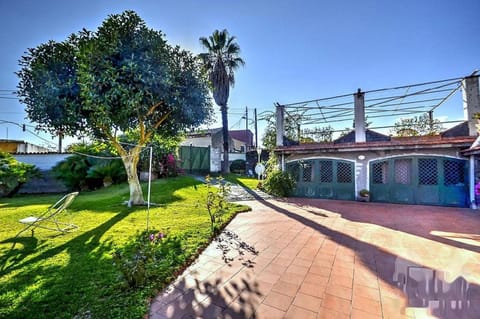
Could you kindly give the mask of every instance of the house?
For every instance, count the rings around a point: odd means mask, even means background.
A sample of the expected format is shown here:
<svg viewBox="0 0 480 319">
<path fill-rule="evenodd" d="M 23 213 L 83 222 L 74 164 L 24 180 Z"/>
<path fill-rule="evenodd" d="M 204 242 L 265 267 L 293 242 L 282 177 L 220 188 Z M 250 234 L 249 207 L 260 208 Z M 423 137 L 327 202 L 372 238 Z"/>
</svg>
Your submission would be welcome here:
<svg viewBox="0 0 480 319">
<path fill-rule="evenodd" d="M 241 152 L 245 152 L 245 148 L 248 152 L 248 150 L 252 150 L 254 148 L 253 137 L 253 133 L 249 130 L 231 130 L 230 129 L 229 134 L 233 141 L 235 150 L 240 150 Z"/>
<path fill-rule="evenodd" d="M 348 200 L 356 200 L 361 189 L 369 189 L 371 201 L 380 202 L 465 207 L 476 207 L 474 185 L 480 181 L 480 143 L 473 144 L 477 138 L 475 114 L 480 112 L 479 78 L 475 74 L 462 80 L 465 121 L 454 127 L 435 136 L 407 137 L 391 137 L 365 128 L 365 118 L 364 93 L 360 92 L 354 94 L 354 112 L 356 127 L 348 134 L 330 143 L 316 143 L 292 145 L 285 145 L 283 127 L 283 106 L 277 105 L 277 146 L 274 152 L 280 158 L 282 169 L 291 173 L 296 181 L 295 196 Z"/>
<path fill-rule="evenodd" d="M 29 153 L 50 153 L 51 151 L 50 149 L 40 146 L 26 142 L 22 140 L 16 140 L 0 139 L 0 151 L 7 152 L 12 154 Z"/>
<path fill-rule="evenodd" d="M 187 136 L 187 137 L 180 145 L 184 146 L 207 147 L 223 150 L 223 139 L 222 128 L 215 128 L 202 131 L 190 133 Z M 249 130 L 230 130 L 229 133 L 229 150 L 231 153 L 238 152 L 245 152 L 245 146 L 250 150 L 253 146 L 253 133 Z"/>
</svg>

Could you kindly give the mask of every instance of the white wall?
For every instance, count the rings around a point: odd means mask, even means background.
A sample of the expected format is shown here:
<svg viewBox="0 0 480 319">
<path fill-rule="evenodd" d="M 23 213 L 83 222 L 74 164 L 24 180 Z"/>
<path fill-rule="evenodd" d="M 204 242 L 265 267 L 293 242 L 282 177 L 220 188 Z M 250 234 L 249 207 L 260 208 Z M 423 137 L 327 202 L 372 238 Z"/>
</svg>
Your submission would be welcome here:
<svg viewBox="0 0 480 319">
<path fill-rule="evenodd" d="M 215 173 L 220 172 L 221 170 L 221 164 L 223 160 L 223 154 L 220 149 L 216 148 L 211 148 L 210 159 L 210 172 Z M 246 154 L 244 153 L 229 153 L 229 161 L 230 163 L 235 160 L 239 159 L 246 160 Z"/>
<path fill-rule="evenodd" d="M 29 164 L 33 164 L 41 170 L 49 170 L 59 162 L 72 154 L 13 154 L 13 157 L 20 162 Z"/>
<path fill-rule="evenodd" d="M 191 146 L 202 147 L 207 147 L 212 145 L 211 137 L 210 136 L 207 136 L 203 137 L 187 138 L 182 142 L 179 144 L 182 146 L 190 146 L 191 143 L 193 145 Z"/>
</svg>

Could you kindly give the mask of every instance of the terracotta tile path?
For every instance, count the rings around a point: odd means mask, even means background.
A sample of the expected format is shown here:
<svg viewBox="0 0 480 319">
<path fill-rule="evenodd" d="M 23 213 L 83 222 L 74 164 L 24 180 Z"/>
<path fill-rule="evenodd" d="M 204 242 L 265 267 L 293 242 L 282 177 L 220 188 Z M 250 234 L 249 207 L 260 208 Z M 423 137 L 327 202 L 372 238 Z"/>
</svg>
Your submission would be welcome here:
<svg viewBox="0 0 480 319">
<path fill-rule="evenodd" d="M 151 303 L 150 318 L 336 318 L 366 319 L 387 318 L 480 318 L 480 212 L 472 210 L 440 207 L 399 205 L 320 200 L 290 199 L 286 201 L 269 200 L 245 202 L 254 210 L 239 215 L 231 222 L 224 233 L 205 250 L 194 264 L 177 280 Z"/>
</svg>

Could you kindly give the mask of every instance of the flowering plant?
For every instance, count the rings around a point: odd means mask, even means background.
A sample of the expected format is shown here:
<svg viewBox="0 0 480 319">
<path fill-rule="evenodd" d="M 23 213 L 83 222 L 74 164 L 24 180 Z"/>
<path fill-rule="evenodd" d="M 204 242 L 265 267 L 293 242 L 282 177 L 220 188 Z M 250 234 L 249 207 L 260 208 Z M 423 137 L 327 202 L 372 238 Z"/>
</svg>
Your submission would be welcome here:
<svg viewBox="0 0 480 319">
<path fill-rule="evenodd" d="M 157 267 L 168 254 L 169 247 L 164 247 L 164 238 L 167 236 L 162 232 L 151 232 L 153 233 L 144 232 L 136 236 L 136 237 L 122 249 L 116 249 L 112 255 L 113 262 L 121 272 L 123 278 L 130 287 L 138 287 L 144 285 L 149 277 L 151 277 Z"/>
<path fill-rule="evenodd" d="M 480 181 L 476 183 L 474 188 L 474 192 L 476 196 L 480 196 Z"/>
</svg>

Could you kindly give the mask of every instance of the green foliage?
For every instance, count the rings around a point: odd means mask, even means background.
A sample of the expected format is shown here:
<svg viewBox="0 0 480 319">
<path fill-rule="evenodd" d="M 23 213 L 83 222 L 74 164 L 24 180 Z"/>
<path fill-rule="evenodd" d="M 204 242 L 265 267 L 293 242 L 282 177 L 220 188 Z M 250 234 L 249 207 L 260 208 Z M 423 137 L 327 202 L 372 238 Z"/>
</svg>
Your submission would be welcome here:
<svg viewBox="0 0 480 319">
<path fill-rule="evenodd" d="M 424 114 L 410 118 L 405 118 L 398 120 L 400 121 L 395 122 L 394 127 L 391 131 L 392 135 L 400 137 L 415 136 L 421 136 L 438 135 L 443 129 L 442 125 L 438 119 L 434 119 L 430 120 L 428 113 L 424 113 Z"/>
<path fill-rule="evenodd" d="M 176 151 L 183 137 L 181 134 L 174 136 L 163 136 L 159 134 L 155 134 L 149 144 L 152 148 L 152 172 L 161 177 L 172 177 L 178 175 L 178 170 L 176 164 L 171 162 L 171 156 L 176 153 Z M 138 166 L 140 171 L 148 171 L 149 167 L 150 151 L 149 149 L 145 149 L 140 153 L 140 157 Z M 119 137 L 121 141 L 127 143 L 134 143 L 139 137 L 138 131 L 131 131 Z"/>
<path fill-rule="evenodd" d="M 30 179 L 34 177 L 39 177 L 40 173 L 34 165 L 18 162 L 13 156 L 8 153 L 2 152 L 0 150 L 0 197 L 5 196 L 9 197 L 13 195 L 17 192 L 21 185 L 28 181 Z"/>
<path fill-rule="evenodd" d="M 113 263 L 121 273 L 122 277 L 130 288 L 138 288 L 143 286 L 150 281 L 163 281 L 173 275 L 173 266 L 180 264 L 185 262 L 185 257 L 182 251 L 181 238 L 174 236 L 168 236 L 164 233 L 153 230 L 142 232 L 134 236 L 121 248 L 116 249 L 112 255 Z"/>
<path fill-rule="evenodd" d="M 274 170 L 268 174 L 266 179 L 262 186 L 265 191 L 270 194 L 276 196 L 284 197 L 288 197 L 292 192 L 295 186 L 295 182 L 291 175 L 287 172 L 283 172 L 279 170 Z"/>
<path fill-rule="evenodd" d="M 313 140 L 309 141 L 310 142 L 332 142 L 333 138 L 333 132 L 334 130 L 332 126 L 329 125 L 325 127 L 315 127 L 311 129 L 307 128 L 302 130 L 302 143 L 305 143 L 306 141 L 305 139 L 309 137 Z"/>
<path fill-rule="evenodd" d="M 114 150 L 105 143 L 94 142 L 89 144 L 85 143 L 74 144 L 69 147 L 69 151 L 80 154 L 70 156 L 55 165 L 52 170 L 56 178 L 63 181 L 66 186 L 71 190 L 91 190 L 99 188 L 103 185 L 106 186 L 112 183 L 116 184 L 126 181 L 126 174 L 123 162 L 119 159 L 102 159 L 97 157 L 109 157 L 116 156 Z M 91 155 L 95 157 L 90 157 L 86 155 Z"/>
<path fill-rule="evenodd" d="M 237 173 L 242 174 L 240 173 L 245 173 L 246 169 L 246 164 L 245 160 L 239 159 L 235 160 L 230 164 L 230 171 L 233 173 Z"/>
<path fill-rule="evenodd" d="M 269 157 L 265 165 L 265 175 L 267 176 L 273 172 L 276 171 L 280 169 L 280 164 L 276 155 L 272 152 L 271 151 Z"/>
<path fill-rule="evenodd" d="M 212 109 L 207 80 L 201 69 L 199 61 L 193 54 L 178 47 L 167 44 L 162 32 L 148 28 L 143 20 L 134 11 L 126 11 L 122 13 L 108 16 L 95 32 L 84 29 L 60 43 L 51 41 L 29 50 L 20 60 L 20 70 L 17 74 L 20 79 L 18 94 L 21 102 L 25 104 L 28 117 L 33 122 L 40 123 L 37 128 L 54 134 L 83 135 L 109 140 L 124 161 L 132 191 L 130 201 L 136 204 L 143 204 L 143 197 L 136 173 L 139 152 L 157 133 L 163 136 L 175 136 L 186 129 L 199 126 L 211 118 Z M 117 141 L 117 132 L 138 131 L 137 147 L 125 147 Z"/>
<path fill-rule="evenodd" d="M 264 117 L 260 119 L 267 122 L 263 137 L 263 141 L 262 143 L 265 148 L 270 151 L 276 147 L 276 131 L 277 133 L 276 124 L 276 116 L 275 112 L 268 112 L 270 113 L 265 113 Z M 287 116 L 285 118 L 284 129 L 285 137 L 293 141 L 298 141 L 298 123 L 300 123 L 301 117 L 299 116 Z"/>
<path fill-rule="evenodd" d="M 210 86 L 215 102 L 220 108 L 222 116 L 222 134 L 224 149 L 224 159 L 222 169 L 223 174 L 228 173 L 229 164 L 228 155 L 229 149 L 228 142 L 229 138 L 228 131 L 228 113 L 227 106 L 229 95 L 230 86 L 234 87 L 235 79 L 234 74 L 237 69 L 245 64 L 244 60 L 240 56 L 240 48 L 236 41 L 236 37 L 229 35 L 228 31 L 225 29 L 221 31 L 215 30 L 209 38 L 204 37 L 200 37 L 200 43 L 208 52 L 199 54 L 198 58 L 200 59 L 204 73 L 207 74 Z"/>
<path fill-rule="evenodd" d="M 370 194 L 369 190 L 365 189 L 361 189 L 359 192 L 359 196 L 364 197 L 366 197 L 370 195 Z"/>
<path fill-rule="evenodd" d="M 86 178 L 97 179 L 101 179 L 105 186 L 112 184 L 117 184 L 126 181 L 126 174 L 124 166 L 120 159 L 113 159 L 109 160 L 95 160 L 90 162 L 96 163 L 88 169 L 87 173 Z"/>
<path fill-rule="evenodd" d="M 89 169 L 91 165 L 86 157 L 78 155 L 72 155 L 61 161 L 55 165 L 52 169 L 54 176 L 58 179 L 62 181 L 69 190 L 80 190 L 91 189 L 95 188 L 95 183 L 92 181 L 87 181 L 86 178 Z"/>
<path fill-rule="evenodd" d="M 218 188 L 212 185 L 214 181 L 208 174 L 205 179 L 206 181 L 207 192 L 206 199 L 206 207 L 210 218 L 210 222 L 211 230 L 212 234 L 216 234 L 219 229 L 218 223 L 221 223 L 223 217 L 228 211 L 228 206 L 227 197 L 230 191 L 230 185 L 224 182 L 224 180 L 222 176 L 217 177 L 215 181 L 218 186 Z"/>
</svg>

